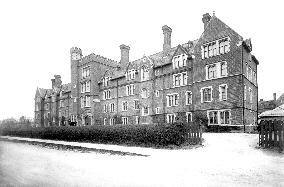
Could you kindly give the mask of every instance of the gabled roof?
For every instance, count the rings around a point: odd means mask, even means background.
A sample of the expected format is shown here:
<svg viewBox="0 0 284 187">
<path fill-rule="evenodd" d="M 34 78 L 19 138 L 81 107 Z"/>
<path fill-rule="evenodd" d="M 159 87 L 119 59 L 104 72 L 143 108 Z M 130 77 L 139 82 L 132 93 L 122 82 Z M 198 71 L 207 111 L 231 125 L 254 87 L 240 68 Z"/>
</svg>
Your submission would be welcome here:
<svg viewBox="0 0 284 187">
<path fill-rule="evenodd" d="M 284 104 L 283 104 L 278 107 L 272 110 L 266 111 L 260 114 L 259 117 L 280 117 L 284 116 Z"/>
<path fill-rule="evenodd" d="M 210 20 L 207 24 L 203 32 L 195 44 L 194 49 L 197 43 L 198 44 L 201 39 L 203 39 L 204 35 L 204 34 L 211 26 L 215 21 L 215 23 L 218 22 L 222 23 L 226 28 L 231 30 L 241 39 L 239 40 L 243 40 L 243 37 L 240 35 L 225 23 L 221 20 L 214 15 L 216 14 L 213 14 Z M 221 35 L 223 34 L 221 33 L 220 33 Z"/>
<path fill-rule="evenodd" d="M 147 58 L 146 59 L 149 63 L 154 68 L 160 67 L 172 63 L 171 60 L 172 56 L 174 55 L 177 50 L 181 50 L 185 53 L 188 54 L 192 54 L 194 50 L 193 49 L 194 45 L 196 44 L 197 40 L 195 40 L 188 43 L 177 45 L 179 46 L 172 47 L 166 55 L 165 52 L 161 51 L 157 53 L 147 56 L 148 55 L 143 55 L 143 57 L 139 59 L 129 62 L 124 66 L 120 66 L 118 70 L 118 68 L 107 70 L 110 72 L 111 76 L 111 80 L 124 77 L 128 69 L 138 69 L 144 64 L 143 59 Z M 99 83 L 103 82 L 102 81 L 102 78 L 105 77 L 105 73 L 100 79 Z"/>
<path fill-rule="evenodd" d="M 71 83 L 66 83 L 68 84 L 62 84 L 61 91 L 67 92 L 71 91 Z"/>
</svg>

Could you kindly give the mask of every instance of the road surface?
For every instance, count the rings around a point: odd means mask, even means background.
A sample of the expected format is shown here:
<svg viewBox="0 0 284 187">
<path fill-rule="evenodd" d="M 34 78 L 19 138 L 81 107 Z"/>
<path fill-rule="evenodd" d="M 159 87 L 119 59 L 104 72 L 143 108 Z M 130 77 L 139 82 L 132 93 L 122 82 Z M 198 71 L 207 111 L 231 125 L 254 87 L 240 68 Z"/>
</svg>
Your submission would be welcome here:
<svg viewBox="0 0 284 187">
<path fill-rule="evenodd" d="M 205 140 L 204 146 L 181 150 L 165 150 L 145 148 L 145 156 L 134 155 L 106 152 L 67 148 L 38 145 L 33 145 L 26 143 L 6 141 L 0 141 L 0 186 L 243 186 L 284 186 L 284 154 L 276 152 L 256 148 L 258 140 L 258 135 L 235 133 L 205 133 L 203 136 Z M 133 153 L 137 152 L 137 148 L 133 148 Z M 131 150 L 128 146 L 127 151 Z"/>
</svg>

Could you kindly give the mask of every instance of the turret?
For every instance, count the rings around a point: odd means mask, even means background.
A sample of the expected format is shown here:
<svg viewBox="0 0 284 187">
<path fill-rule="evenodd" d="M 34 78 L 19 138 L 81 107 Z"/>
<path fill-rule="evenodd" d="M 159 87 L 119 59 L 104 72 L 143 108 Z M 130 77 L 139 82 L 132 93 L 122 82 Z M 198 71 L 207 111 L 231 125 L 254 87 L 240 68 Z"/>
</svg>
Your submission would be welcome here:
<svg viewBox="0 0 284 187">
<path fill-rule="evenodd" d="M 72 122 L 77 122 L 78 117 L 79 113 L 79 91 L 79 69 L 79 61 L 82 57 L 82 51 L 80 48 L 76 47 L 72 47 L 70 50 L 71 64 L 71 99 L 72 97 L 71 104 L 71 115 L 73 116 L 70 116 Z"/>
</svg>

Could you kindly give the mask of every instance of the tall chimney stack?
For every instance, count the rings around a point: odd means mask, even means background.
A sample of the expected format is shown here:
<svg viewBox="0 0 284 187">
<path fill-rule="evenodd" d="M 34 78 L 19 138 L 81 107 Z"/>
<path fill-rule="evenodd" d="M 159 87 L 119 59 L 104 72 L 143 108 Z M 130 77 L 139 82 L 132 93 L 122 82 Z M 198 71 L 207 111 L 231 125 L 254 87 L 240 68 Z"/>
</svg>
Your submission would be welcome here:
<svg viewBox="0 0 284 187">
<path fill-rule="evenodd" d="M 205 13 L 207 14 L 203 14 L 202 22 L 204 23 L 204 31 L 207 25 L 211 19 L 211 17 L 209 13 Z"/>
<path fill-rule="evenodd" d="M 129 62 L 129 53 L 130 47 L 126 45 L 122 44 L 121 46 L 120 44 L 121 56 L 120 64 L 124 64 Z"/>
<path fill-rule="evenodd" d="M 172 30 L 169 26 L 165 25 L 162 27 L 162 28 L 164 36 L 164 38 L 163 51 L 166 52 L 171 49 L 171 36 Z"/>
<path fill-rule="evenodd" d="M 276 93 L 273 93 L 273 98 L 275 102 L 276 100 Z"/>
</svg>

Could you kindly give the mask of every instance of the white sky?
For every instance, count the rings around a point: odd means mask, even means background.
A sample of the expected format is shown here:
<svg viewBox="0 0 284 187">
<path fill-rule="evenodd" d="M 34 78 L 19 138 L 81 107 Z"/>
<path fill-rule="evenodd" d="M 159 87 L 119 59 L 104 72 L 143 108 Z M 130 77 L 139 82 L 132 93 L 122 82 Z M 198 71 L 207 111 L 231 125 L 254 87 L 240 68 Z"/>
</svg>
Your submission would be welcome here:
<svg viewBox="0 0 284 187">
<path fill-rule="evenodd" d="M 29 0 L 11 0 L 0 3 L 0 60 L 1 66 L 0 79 L 1 83 L 0 100 L 0 119 L 11 117 L 19 117 L 23 115 L 33 118 L 34 110 L 34 96 L 37 87 L 50 88 L 53 74 L 60 74 L 64 83 L 70 82 L 70 58 L 69 49 L 73 46 L 81 47 L 84 56 L 93 52 L 118 61 L 120 57 L 119 44 L 125 44 L 130 46 L 130 60 L 134 60 L 143 56 L 143 54 L 149 55 L 162 50 L 163 38 L 161 27 L 166 24 L 172 28 L 172 46 L 199 38 L 203 30 L 202 15 L 207 12 L 211 14 L 215 10 L 216 16 L 245 38 L 252 38 L 253 53 L 260 62 L 258 69 L 259 98 L 272 99 L 273 92 L 277 92 L 277 97 L 284 92 L 284 85 L 281 78 L 283 74 L 284 63 L 282 59 L 284 38 L 283 16 L 283 3 L 279 1 L 251 1 L 245 0 L 231 1 L 191 1 L 187 0 L 157 1 L 152 0 L 130 1 L 123 0 L 115 1 L 97 1 L 51 0 L 47 1 Z"/>
</svg>

